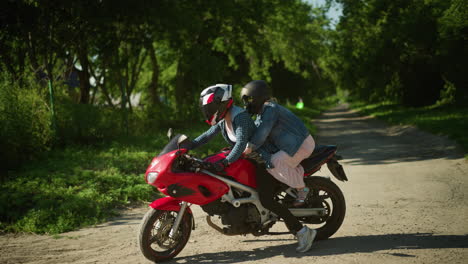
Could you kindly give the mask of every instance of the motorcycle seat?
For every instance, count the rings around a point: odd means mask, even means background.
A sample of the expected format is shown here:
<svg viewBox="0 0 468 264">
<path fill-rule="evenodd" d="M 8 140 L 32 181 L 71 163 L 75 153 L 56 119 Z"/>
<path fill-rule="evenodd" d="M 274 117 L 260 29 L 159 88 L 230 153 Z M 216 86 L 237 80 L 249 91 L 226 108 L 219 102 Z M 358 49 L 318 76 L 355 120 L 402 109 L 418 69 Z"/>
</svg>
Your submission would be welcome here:
<svg viewBox="0 0 468 264">
<path fill-rule="evenodd" d="M 337 146 L 333 145 L 316 145 L 316 146 L 312 154 L 307 158 L 303 160 L 303 161 L 299 164 L 303 166 L 305 174 L 309 174 L 318 170 L 323 163 L 324 163 L 336 152 L 337 148 Z"/>
</svg>

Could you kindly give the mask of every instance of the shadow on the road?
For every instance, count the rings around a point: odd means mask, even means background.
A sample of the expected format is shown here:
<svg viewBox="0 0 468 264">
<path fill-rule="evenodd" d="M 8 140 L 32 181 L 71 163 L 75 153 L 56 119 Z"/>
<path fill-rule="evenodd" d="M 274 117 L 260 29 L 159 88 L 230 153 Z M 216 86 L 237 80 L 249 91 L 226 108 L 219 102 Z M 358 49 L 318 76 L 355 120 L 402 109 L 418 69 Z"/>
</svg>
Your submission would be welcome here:
<svg viewBox="0 0 468 264">
<path fill-rule="evenodd" d="M 103 228 L 109 226 L 129 225 L 138 225 L 143 217 L 141 214 L 131 214 L 133 215 L 128 215 L 116 217 L 104 223 L 95 226 L 95 228 Z"/>
<path fill-rule="evenodd" d="M 459 248 L 468 248 L 468 235 L 450 235 L 434 236 L 428 233 L 422 234 L 398 234 L 340 237 L 316 242 L 313 247 L 309 252 L 302 254 L 295 252 L 296 243 L 267 247 L 255 248 L 251 250 L 222 252 L 214 253 L 205 253 L 189 256 L 177 258 L 169 263 L 241 263 L 247 261 L 252 261 L 266 259 L 279 255 L 282 255 L 287 258 L 300 258 L 308 256 L 324 256 L 357 253 L 370 253 L 383 250 L 428 249 Z M 415 256 L 408 253 L 394 252 L 390 252 L 389 255 L 406 258 Z M 260 242 L 264 240 L 251 240 L 251 242 L 258 241 Z"/>
<path fill-rule="evenodd" d="M 309 255 L 318 255 L 316 256 L 343 254 L 359 252 L 362 253 L 368 253 L 382 250 L 399 249 L 431 249 L 454 248 L 468 248 L 468 235 L 439 235 L 435 236 L 429 233 L 418 233 L 414 234 L 393 234 L 381 235 L 359 236 L 340 237 L 327 240 L 317 243 L 316 249 Z M 409 255 L 403 254 L 405 258 Z"/>
<path fill-rule="evenodd" d="M 435 136 L 408 126 L 388 126 L 384 122 L 371 118 L 360 117 L 357 113 L 352 112 L 342 106 L 328 111 L 317 120 L 319 135 L 314 135 L 317 143 L 323 145 L 330 144 L 338 146 L 338 153 L 346 159 L 346 163 L 355 165 L 380 164 L 385 164 L 426 160 L 437 159 L 454 159 L 463 158 L 463 153 L 457 145 L 446 138 Z"/>
</svg>

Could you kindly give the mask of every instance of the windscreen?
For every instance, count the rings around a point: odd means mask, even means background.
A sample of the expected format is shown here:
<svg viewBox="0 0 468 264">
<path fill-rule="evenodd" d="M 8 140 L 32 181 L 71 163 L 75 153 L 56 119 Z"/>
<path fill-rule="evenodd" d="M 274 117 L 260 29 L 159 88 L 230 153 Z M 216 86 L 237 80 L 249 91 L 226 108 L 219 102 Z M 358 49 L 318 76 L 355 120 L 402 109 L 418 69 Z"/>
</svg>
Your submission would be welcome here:
<svg viewBox="0 0 468 264">
<path fill-rule="evenodd" d="M 158 156 L 161 156 L 178 149 L 178 142 L 179 138 L 184 137 L 182 136 L 186 137 L 186 136 L 182 134 L 178 134 L 172 138 L 169 142 L 163 149 Z M 190 149 L 192 142 L 187 138 L 182 142 L 180 144 L 180 148 L 183 148 Z"/>
</svg>

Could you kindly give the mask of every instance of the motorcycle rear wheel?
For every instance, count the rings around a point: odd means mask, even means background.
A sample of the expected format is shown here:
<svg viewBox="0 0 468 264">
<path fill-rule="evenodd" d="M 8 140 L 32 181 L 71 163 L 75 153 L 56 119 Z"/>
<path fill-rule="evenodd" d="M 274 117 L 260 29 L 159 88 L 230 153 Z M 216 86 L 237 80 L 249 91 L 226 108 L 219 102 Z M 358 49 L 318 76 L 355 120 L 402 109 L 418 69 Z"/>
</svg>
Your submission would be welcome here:
<svg viewBox="0 0 468 264">
<path fill-rule="evenodd" d="M 325 208 L 327 213 L 326 216 L 317 216 L 300 218 L 299 220 L 307 224 L 312 224 L 321 225 L 320 227 L 316 228 L 317 232 L 316 240 L 323 240 L 328 238 L 334 234 L 339 229 L 343 222 L 346 211 L 346 206 L 345 199 L 342 192 L 337 185 L 327 178 L 314 176 L 316 177 L 309 177 L 304 179 L 306 186 L 311 190 L 306 201 L 306 207 L 311 208 Z"/>
<path fill-rule="evenodd" d="M 185 246 L 190 236 L 192 228 L 192 214 L 185 212 L 174 239 L 169 237 L 169 233 L 173 225 L 175 219 L 178 213 L 177 211 L 172 211 L 158 210 L 151 208 L 145 215 L 140 226 L 139 239 L 139 247 L 143 254 L 148 260 L 156 262 L 161 262 L 169 260 L 175 257 Z"/>
</svg>

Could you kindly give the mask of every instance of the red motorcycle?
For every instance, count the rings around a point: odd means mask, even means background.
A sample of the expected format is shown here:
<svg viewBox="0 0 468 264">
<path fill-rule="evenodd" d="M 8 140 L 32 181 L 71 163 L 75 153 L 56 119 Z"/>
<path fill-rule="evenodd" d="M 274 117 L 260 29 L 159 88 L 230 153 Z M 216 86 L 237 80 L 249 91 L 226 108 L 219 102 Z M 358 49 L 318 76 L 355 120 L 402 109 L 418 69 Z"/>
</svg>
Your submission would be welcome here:
<svg viewBox="0 0 468 264">
<path fill-rule="evenodd" d="M 203 160 L 188 154 L 189 145 L 191 141 L 184 135 L 177 135 L 167 144 L 159 155 L 153 159 L 145 174 L 145 178 L 148 184 L 152 185 L 167 196 L 156 200 L 150 204 L 150 208 L 143 218 L 139 235 L 139 246 L 144 256 L 151 261 L 160 262 L 174 258 L 185 246 L 191 234 L 191 230 L 195 228 L 194 219 L 190 206 L 194 204 L 200 205 L 208 215 L 206 219 L 209 226 L 225 235 L 239 235 L 252 234 L 256 236 L 282 234 L 287 232 L 269 232 L 270 228 L 279 220 L 275 214 L 262 206 L 256 188 L 255 168 L 254 161 L 244 156 L 233 163 L 222 172 L 217 172 L 210 164 L 228 156 L 229 150 L 225 150 L 207 157 Z M 332 174 L 340 181 L 347 181 L 347 177 L 337 159 L 336 146 L 316 146 L 312 155 L 301 163 L 305 170 L 305 182 L 307 186 L 311 190 L 304 206 L 300 208 L 293 208 L 292 204 L 295 200 L 296 196 L 295 190 L 284 184 L 278 184 L 275 193 L 278 201 L 289 208 L 292 214 L 305 224 L 313 224 L 317 231 L 316 239 L 326 239 L 335 233 L 341 225 L 344 219 L 346 208 L 344 196 L 338 186 L 326 177 L 310 176 L 320 169 L 325 162 Z M 220 216 L 222 227 L 214 223 L 210 218 L 215 215 Z"/>
</svg>

